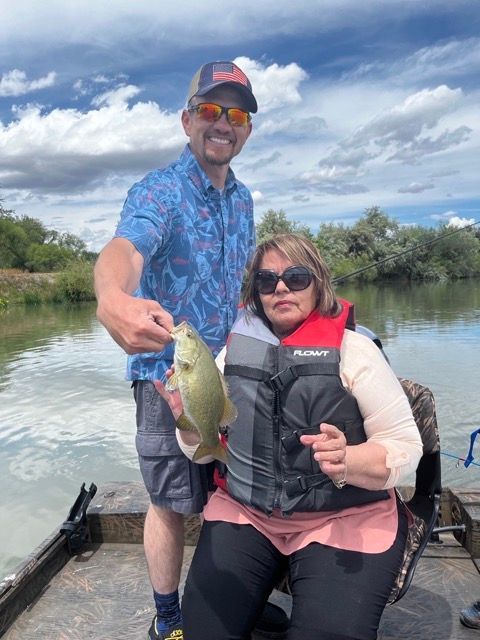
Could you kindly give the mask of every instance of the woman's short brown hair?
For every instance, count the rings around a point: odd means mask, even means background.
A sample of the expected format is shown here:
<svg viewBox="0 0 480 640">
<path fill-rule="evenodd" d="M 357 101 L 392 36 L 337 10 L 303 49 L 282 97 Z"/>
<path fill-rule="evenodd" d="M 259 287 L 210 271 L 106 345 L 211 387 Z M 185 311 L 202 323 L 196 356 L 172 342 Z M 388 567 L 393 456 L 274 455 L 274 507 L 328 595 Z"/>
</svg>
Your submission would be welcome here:
<svg viewBox="0 0 480 640">
<path fill-rule="evenodd" d="M 300 265 L 308 267 L 314 275 L 313 281 L 316 297 L 316 309 L 322 315 L 328 317 L 335 317 L 341 312 L 341 306 L 336 297 L 334 292 L 328 267 L 313 243 L 302 235 L 291 233 L 283 233 L 275 235 L 258 245 L 248 270 L 242 297 L 245 307 L 251 310 L 269 324 L 264 313 L 259 294 L 256 290 L 254 282 L 256 273 L 259 269 L 263 258 L 267 252 L 273 250 L 282 254 L 294 265 Z"/>
</svg>

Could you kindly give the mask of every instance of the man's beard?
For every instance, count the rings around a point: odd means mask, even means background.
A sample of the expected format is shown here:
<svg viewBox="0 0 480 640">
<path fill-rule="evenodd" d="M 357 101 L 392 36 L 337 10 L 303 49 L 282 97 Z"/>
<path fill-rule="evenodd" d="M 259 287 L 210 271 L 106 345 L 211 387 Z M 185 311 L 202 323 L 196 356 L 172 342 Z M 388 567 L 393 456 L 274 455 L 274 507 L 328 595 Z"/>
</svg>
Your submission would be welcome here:
<svg viewBox="0 0 480 640">
<path fill-rule="evenodd" d="M 221 157 L 217 157 L 214 152 L 205 149 L 203 155 L 206 162 L 213 166 L 220 166 L 229 165 L 235 154 L 234 155 L 233 151 L 226 156 Z"/>
</svg>

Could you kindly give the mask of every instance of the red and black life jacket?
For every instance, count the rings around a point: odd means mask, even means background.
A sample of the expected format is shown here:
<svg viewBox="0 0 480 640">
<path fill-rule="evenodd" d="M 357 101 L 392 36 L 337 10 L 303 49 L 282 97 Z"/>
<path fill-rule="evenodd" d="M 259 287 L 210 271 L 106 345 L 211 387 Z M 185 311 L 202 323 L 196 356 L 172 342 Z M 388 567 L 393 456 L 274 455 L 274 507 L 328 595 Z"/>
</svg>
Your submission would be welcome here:
<svg viewBox="0 0 480 640">
<path fill-rule="evenodd" d="M 238 418 L 228 429 L 226 490 L 240 502 L 269 514 L 277 508 L 286 516 L 294 512 L 335 510 L 388 498 L 388 491 L 371 491 L 348 485 L 339 490 L 314 460 L 311 448 L 300 444 L 299 435 L 319 433 L 319 425 L 323 422 L 333 424 L 344 432 L 349 446 L 366 441 L 362 418 L 355 397 L 343 386 L 340 376 L 340 349 L 347 321 L 353 310 L 351 303 L 343 301 L 343 311 L 337 318 L 324 318 L 314 311 L 293 334 L 280 341 L 259 318 L 244 311 L 239 316 L 232 329 L 227 348 L 224 373 L 228 383 L 230 397 L 238 409 Z"/>
</svg>

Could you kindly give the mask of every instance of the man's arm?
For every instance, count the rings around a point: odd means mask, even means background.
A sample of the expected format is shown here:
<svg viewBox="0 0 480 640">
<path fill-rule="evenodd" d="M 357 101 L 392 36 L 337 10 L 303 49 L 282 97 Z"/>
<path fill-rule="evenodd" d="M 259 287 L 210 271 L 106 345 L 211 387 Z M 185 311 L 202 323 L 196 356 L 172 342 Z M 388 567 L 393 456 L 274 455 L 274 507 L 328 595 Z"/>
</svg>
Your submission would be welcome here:
<svg viewBox="0 0 480 640">
<path fill-rule="evenodd" d="M 106 328 L 114 340 L 129 354 L 143 352 L 160 351 L 172 340 L 170 333 L 173 327 L 173 319 L 170 313 L 164 310 L 158 302 L 134 297 L 130 294 L 138 287 L 143 267 L 143 258 L 130 241 L 122 238 L 114 238 L 101 251 L 94 270 L 95 290 L 98 304 L 97 309 L 97 318 Z"/>
</svg>

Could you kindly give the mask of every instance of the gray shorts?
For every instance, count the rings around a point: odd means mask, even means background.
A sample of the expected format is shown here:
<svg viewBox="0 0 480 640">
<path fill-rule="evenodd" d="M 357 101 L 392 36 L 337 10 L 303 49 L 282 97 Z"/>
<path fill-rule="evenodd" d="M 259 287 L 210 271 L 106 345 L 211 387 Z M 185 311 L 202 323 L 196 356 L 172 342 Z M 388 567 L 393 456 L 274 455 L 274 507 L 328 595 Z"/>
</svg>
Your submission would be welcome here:
<svg viewBox="0 0 480 640">
<path fill-rule="evenodd" d="M 206 503 L 208 495 L 208 481 L 209 465 L 201 465 L 193 463 L 183 454 L 178 445 L 175 434 L 175 421 L 168 405 L 156 390 L 152 382 L 138 379 L 133 385 L 136 408 L 136 418 L 137 426 L 136 445 L 141 473 L 152 504 L 183 514 L 200 513 Z"/>
</svg>

